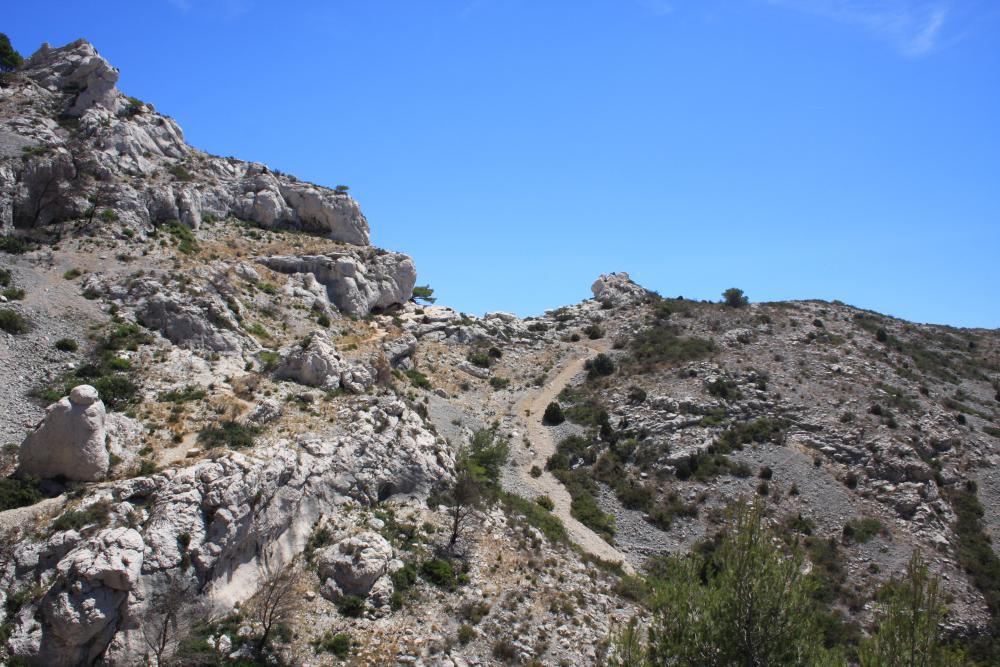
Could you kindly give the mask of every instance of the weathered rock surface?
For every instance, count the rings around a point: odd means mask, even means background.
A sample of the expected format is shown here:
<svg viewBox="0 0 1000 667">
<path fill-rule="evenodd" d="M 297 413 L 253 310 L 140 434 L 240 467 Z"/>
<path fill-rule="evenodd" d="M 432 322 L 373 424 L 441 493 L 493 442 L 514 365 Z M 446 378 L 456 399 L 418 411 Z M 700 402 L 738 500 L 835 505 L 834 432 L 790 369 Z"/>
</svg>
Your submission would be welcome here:
<svg viewBox="0 0 1000 667">
<path fill-rule="evenodd" d="M 303 435 L 297 441 L 279 440 L 252 454 L 233 453 L 148 477 L 140 477 L 109 484 L 99 495 L 111 503 L 112 525 L 88 538 L 73 530 L 57 533 L 45 541 L 23 540 L 0 572 L 0 589 L 13 590 L 17 581 L 43 581 L 45 593 L 39 600 L 26 604 L 16 620 L 11 645 L 16 655 L 35 664 L 70 665 L 102 655 L 112 664 L 129 664 L 146 649 L 137 623 L 153 600 L 172 580 L 192 576 L 200 596 L 222 611 L 253 594 L 261 577 L 261 553 L 266 552 L 272 565 L 282 566 L 302 550 L 314 526 L 323 515 L 335 515 L 347 501 L 369 505 L 400 494 L 421 496 L 453 469 L 452 455 L 424 426 L 420 417 L 395 399 L 359 401 L 339 426 L 326 433 Z M 355 541 L 345 541 L 333 580 L 353 591 L 362 590 L 373 573 L 384 574 L 392 551 L 379 535 L 367 534 Z M 130 512 L 137 513 L 140 527 L 135 529 L 114 525 L 125 522 Z"/>
<path fill-rule="evenodd" d="M 340 310 L 356 316 L 363 316 L 375 309 L 383 309 L 406 302 L 411 298 L 416 279 L 415 266 L 409 257 L 400 253 L 372 252 L 362 256 L 352 253 L 334 253 L 326 255 L 286 256 L 261 257 L 257 261 L 271 269 L 286 274 L 310 274 L 326 288 L 329 300 Z"/>
<path fill-rule="evenodd" d="M 639 302 L 646 298 L 648 291 L 631 280 L 627 272 L 618 272 L 601 275 L 593 284 L 591 289 L 595 299 L 602 302 L 607 302 L 615 306 L 631 304 Z"/>
<path fill-rule="evenodd" d="M 316 555 L 316 562 L 319 575 L 322 582 L 321 593 L 327 598 L 335 601 L 345 596 L 367 597 L 378 580 L 387 574 L 390 561 L 393 557 L 393 549 L 387 540 L 377 533 L 365 532 L 346 538 L 331 546 L 320 550 Z"/>
<path fill-rule="evenodd" d="M 37 227 L 75 218 L 94 218 L 87 210 L 94 205 L 113 211 L 118 222 L 151 232 L 153 226 L 174 219 L 193 229 L 209 218 L 239 217 L 266 228 L 287 227 L 319 233 L 346 244 L 369 245 L 369 226 L 356 201 L 345 193 L 301 182 L 292 177 L 275 174 L 262 165 L 209 156 L 186 145 L 180 127 L 171 119 L 156 113 L 153 106 L 128 97 L 117 90 L 118 72 L 88 43 L 80 39 L 59 49 L 44 45 L 26 64 L 0 102 L 0 133 L 16 143 L 41 146 L 30 154 L 19 155 L 0 168 L 0 225 L 8 231 L 11 224 L 21 227 Z M 52 120 L 53 114 L 77 119 L 63 127 Z"/>
<path fill-rule="evenodd" d="M 313 333 L 303 342 L 281 349 L 281 360 L 275 374 L 278 379 L 287 379 L 306 385 L 330 390 L 342 388 L 353 393 L 363 393 L 374 381 L 374 373 L 366 367 L 344 360 L 329 340 L 328 335 L 321 331 Z"/>
<path fill-rule="evenodd" d="M 70 395 L 49 406 L 45 418 L 39 427 L 25 439 L 20 448 L 18 473 L 23 476 L 36 476 L 42 478 L 64 477 L 69 480 L 86 481 L 97 481 L 106 478 L 110 462 L 106 441 L 106 411 L 96 389 L 89 385 L 81 385 L 74 388 Z"/>
</svg>

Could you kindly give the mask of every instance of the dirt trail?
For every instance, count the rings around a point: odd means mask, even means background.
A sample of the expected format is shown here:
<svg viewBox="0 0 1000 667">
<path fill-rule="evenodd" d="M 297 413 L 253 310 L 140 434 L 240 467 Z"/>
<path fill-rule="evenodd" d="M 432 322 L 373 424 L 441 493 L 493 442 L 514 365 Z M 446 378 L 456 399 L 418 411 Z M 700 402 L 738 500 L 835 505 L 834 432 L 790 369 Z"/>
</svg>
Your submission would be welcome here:
<svg viewBox="0 0 1000 667">
<path fill-rule="evenodd" d="M 557 450 L 549 429 L 540 422 L 546 407 L 576 375 L 583 371 L 585 362 L 602 350 L 584 347 L 578 350 L 579 355 L 573 359 L 539 389 L 528 393 L 515 405 L 514 414 L 525 430 L 534 452 L 532 460 L 517 469 L 517 476 L 524 486 L 531 489 L 538 495 L 549 495 L 555 506 L 553 512 L 564 524 L 571 540 L 587 552 L 604 560 L 621 563 L 625 571 L 632 573 L 633 569 L 622 553 L 572 516 L 570 511 L 571 497 L 566 489 L 545 467 L 547 460 Z M 531 466 L 538 466 L 543 472 L 538 478 L 530 476 Z"/>
</svg>

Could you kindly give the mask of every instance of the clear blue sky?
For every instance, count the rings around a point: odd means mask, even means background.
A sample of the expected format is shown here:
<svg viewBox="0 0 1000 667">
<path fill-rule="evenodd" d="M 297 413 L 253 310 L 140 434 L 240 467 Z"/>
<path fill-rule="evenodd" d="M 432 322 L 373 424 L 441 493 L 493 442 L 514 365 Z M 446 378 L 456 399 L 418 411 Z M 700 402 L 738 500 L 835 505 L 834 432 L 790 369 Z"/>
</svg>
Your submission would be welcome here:
<svg viewBox="0 0 1000 667">
<path fill-rule="evenodd" d="M 179 120 L 191 144 L 214 153 L 255 160 L 325 185 L 348 184 L 369 218 L 375 244 L 413 254 L 422 281 L 433 285 L 442 302 L 473 314 L 498 309 L 530 314 L 589 296 L 589 284 L 601 272 L 622 270 L 663 295 L 716 299 L 725 287 L 741 286 L 753 300 L 834 298 L 908 319 L 968 326 L 1000 327 L 1000 3 L 990 0 L 340 0 L 277 3 L 260 0 L 132 0 L 117 2 L 39 2 L 6 2 L 0 28 L 26 56 L 45 40 L 57 45 L 85 36 L 122 72 L 120 87 Z"/>
</svg>

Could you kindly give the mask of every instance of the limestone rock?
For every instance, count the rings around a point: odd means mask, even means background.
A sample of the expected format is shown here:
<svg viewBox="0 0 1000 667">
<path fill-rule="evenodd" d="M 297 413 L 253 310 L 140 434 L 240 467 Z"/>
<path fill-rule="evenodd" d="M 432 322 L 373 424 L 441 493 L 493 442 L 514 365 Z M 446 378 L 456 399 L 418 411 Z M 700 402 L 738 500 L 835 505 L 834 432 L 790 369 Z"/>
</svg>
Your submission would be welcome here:
<svg viewBox="0 0 1000 667">
<path fill-rule="evenodd" d="M 312 274 L 318 282 L 325 287 L 330 301 L 340 310 L 358 316 L 365 316 L 374 309 L 383 309 L 406 302 L 411 298 L 416 279 L 415 265 L 408 256 L 397 253 L 370 253 L 364 256 L 351 253 L 331 253 L 326 255 L 276 256 L 259 258 L 258 262 L 278 272 L 289 274 Z"/>
<path fill-rule="evenodd" d="M 282 359 L 274 375 L 280 379 L 288 379 L 304 385 L 334 390 L 340 386 L 344 363 L 333 345 L 322 332 L 315 332 L 301 343 L 285 348 L 281 351 Z"/>
<path fill-rule="evenodd" d="M 99 55 L 92 45 L 81 39 L 61 48 L 55 49 L 45 43 L 26 63 L 23 70 L 25 74 L 44 87 L 54 91 L 69 91 L 76 94 L 72 104 L 66 109 L 66 113 L 73 116 L 79 116 L 96 104 L 112 111 L 116 111 L 118 94 L 115 87 L 119 77 L 118 71 Z"/>
<path fill-rule="evenodd" d="M 323 582 L 321 593 L 329 599 L 337 600 L 344 596 L 366 597 L 376 582 L 386 574 L 393 555 L 392 547 L 387 540 L 377 533 L 365 532 L 347 538 L 316 553 L 316 560 L 319 577 Z"/>
<path fill-rule="evenodd" d="M 81 385 L 74 388 L 68 397 L 64 397 L 47 408 L 46 416 L 40 426 L 24 440 L 20 448 L 18 473 L 23 476 L 31 475 L 46 478 L 63 476 L 70 480 L 87 481 L 97 481 L 106 478 L 110 461 L 106 443 L 106 411 L 96 389 L 89 385 Z"/>
<path fill-rule="evenodd" d="M 637 303 L 645 299 L 648 293 L 646 289 L 635 283 L 631 280 L 627 272 L 618 272 L 601 275 L 593 284 L 591 289 L 595 299 L 602 302 L 607 302 L 616 306 Z"/>
</svg>

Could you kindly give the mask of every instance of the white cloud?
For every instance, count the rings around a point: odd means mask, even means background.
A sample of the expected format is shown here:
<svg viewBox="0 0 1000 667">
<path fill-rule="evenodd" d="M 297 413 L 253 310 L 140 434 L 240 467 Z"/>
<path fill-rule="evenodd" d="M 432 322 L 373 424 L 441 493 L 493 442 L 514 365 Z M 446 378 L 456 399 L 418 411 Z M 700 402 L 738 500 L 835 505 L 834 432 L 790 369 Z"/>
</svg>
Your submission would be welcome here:
<svg viewBox="0 0 1000 667">
<path fill-rule="evenodd" d="M 918 57 L 928 54 L 936 48 L 950 10 L 950 3 L 946 0 L 768 0 L 771 4 L 820 15 L 840 22 L 857 25 L 891 42 L 900 53 L 910 57 Z"/>
</svg>

